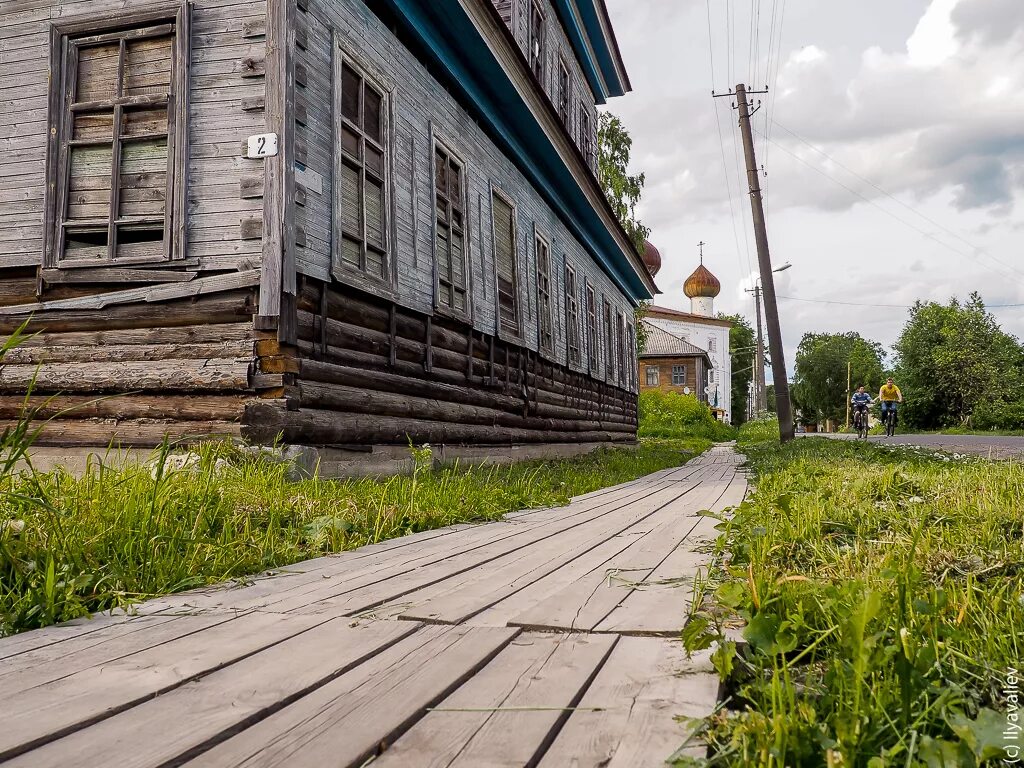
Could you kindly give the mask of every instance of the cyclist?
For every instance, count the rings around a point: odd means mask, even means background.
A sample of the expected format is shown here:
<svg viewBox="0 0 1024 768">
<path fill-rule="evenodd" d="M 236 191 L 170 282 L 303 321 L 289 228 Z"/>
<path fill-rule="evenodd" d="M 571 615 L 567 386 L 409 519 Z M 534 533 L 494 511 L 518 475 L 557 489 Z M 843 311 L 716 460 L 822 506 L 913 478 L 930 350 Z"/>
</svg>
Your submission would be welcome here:
<svg viewBox="0 0 1024 768">
<path fill-rule="evenodd" d="M 864 386 L 860 386 L 851 398 L 854 414 L 854 423 L 857 424 L 858 417 L 865 420 L 868 418 L 868 408 L 874 401 L 872 397 L 866 392 Z"/>
<path fill-rule="evenodd" d="M 881 387 L 878 398 L 881 402 L 881 410 L 882 422 L 885 423 L 889 412 L 893 413 L 893 424 L 895 424 L 897 409 L 898 404 L 903 402 L 903 397 L 901 391 L 895 384 L 892 378 L 888 378 L 885 385 Z"/>
</svg>

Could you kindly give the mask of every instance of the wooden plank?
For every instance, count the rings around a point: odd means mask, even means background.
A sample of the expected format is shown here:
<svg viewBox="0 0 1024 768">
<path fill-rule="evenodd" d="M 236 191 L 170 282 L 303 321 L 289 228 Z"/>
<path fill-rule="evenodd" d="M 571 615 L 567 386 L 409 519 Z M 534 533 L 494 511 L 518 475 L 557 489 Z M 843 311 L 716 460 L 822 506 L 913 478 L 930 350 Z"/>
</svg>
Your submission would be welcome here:
<svg viewBox="0 0 1024 768">
<path fill-rule="evenodd" d="M 187 284 L 137 288 L 71 299 L 66 299 L 12 307 L 0 307 L 0 314 L 25 314 L 35 312 L 69 309 L 101 309 L 105 307 L 120 304 L 166 301 L 178 298 L 191 297 L 249 287 L 259 283 L 259 269 L 228 275 L 220 275 L 197 279 Z"/>
<path fill-rule="evenodd" d="M 146 617 L 126 617 L 122 615 L 103 614 L 62 624 L 0 638 L 0 660 L 19 657 L 15 663 L 21 668 L 26 668 L 35 664 L 48 663 L 97 644 L 106 642 L 116 636 L 140 631 L 148 626 L 173 620 L 174 616 Z"/>
<path fill-rule="evenodd" d="M 41 392 L 57 391 L 66 392 L 103 392 L 135 390 L 196 391 L 229 390 L 244 390 L 248 388 L 248 371 L 252 356 L 228 359 L 127 361 L 111 364 L 98 362 L 50 363 L 39 365 L 4 365 L 0 370 L 0 391 L 22 393 L 34 382 L 34 391 Z"/>
<path fill-rule="evenodd" d="M 592 631 L 618 605 L 630 594 L 634 582 L 641 581 L 667 557 L 696 524 L 693 513 L 715 502 L 726 489 L 725 484 L 713 476 L 700 485 L 695 496 L 683 497 L 686 501 L 677 506 L 678 518 L 668 520 L 640 538 L 631 546 L 596 570 L 513 618 L 509 624 L 533 629 L 567 629 L 579 631 Z"/>
<path fill-rule="evenodd" d="M 588 685 L 601 668 L 616 642 L 616 638 L 607 636 L 525 634 L 520 636 L 474 677 L 430 712 L 372 764 L 377 768 L 518 768 L 535 764 L 549 740 L 569 716 L 569 711 L 583 695 Z M 656 763 L 636 763 L 635 768 Z"/>
<path fill-rule="evenodd" d="M 595 627 L 595 631 L 642 635 L 677 636 L 685 623 L 693 592 L 694 580 L 700 569 L 707 573 L 713 558 L 707 548 L 714 533 L 715 518 L 702 517 L 695 520 L 694 528 L 683 542 L 652 571 L 639 581 L 626 598 L 618 605 Z M 735 477 L 721 498 L 708 508 L 714 513 L 741 502 L 746 491 L 745 477 Z M 710 532 L 711 536 L 703 536 L 702 531 Z"/>
<path fill-rule="evenodd" d="M 402 602 L 416 607 L 406 609 L 401 615 L 403 619 L 450 623 L 460 623 L 493 606 L 504 599 L 564 566 L 600 547 L 613 538 L 632 532 L 634 539 L 644 534 L 655 521 L 666 517 L 658 513 L 697 487 L 698 479 L 690 486 L 676 486 L 658 491 L 592 523 L 578 527 L 561 535 L 539 542 L 524 554 L 516 552 L 468 571 L 459 578 L 448 580 L 429 589 L 403 597 Z"/>
<path fill-rule="evenodd" d="M 705 718 L 715 709 L 720 684 L 717 675 L 709 673 L 679 674 L 690 666 L 680 642 L 661 639 L 622 637 L 617 645 L 539 763 L 539 768 L 633 768 L 662 765 L 693 733 L 693 725 L 676 721 L 676 717 Z M 701 752 L 693 756 L 703 756 L 705 748 L 698 746 Z"/>
<path fill-rule="evenodd" d="M 5 711 L 0 714 L 0 760 L 10 758 L 173 689 L 190 680 L 223 667 L 324 622 L 311 617 L 286 617 L 262 614 L 252 614 L 197 630 L 180 638 L 153 646 L 146 650 L 78 671 L 15 693 L 5 688 Z"/>
<path fill-rule="evenodd" d="M 350 626 L 344 621 L 329 621 L 308 631 L 302 632 L 237 662 L 77 732 L 22 755 L 5 765 L 38 768 L 111 768 L 149 768 L 177 763 L 204 749 L 351 670 L 418 629 L 417 624 L 384 624 Z M 292 617 L 277 617 L 282 627 L 291 626 Z"/>
<path fill-rule="evenodd" d="M 258 584 L 239 590 L 222 590 L 191 596 L 185 605 L 189 610 L 238 611 L 257 609 L 270 609 L 278 612 L 302 610 L 308 612 L 358 613 L 401 594 L 403 589 L 409 591 L 460 572 L 466 564 L 457 560 L 461 554 L 483 562 L 512 550 L 527 547 L 533 542 L 598 515 L 608 513 L 610 505 L 628 503 L 630 497 L 627 493 L 623 499 L 581 505 L 567 510 L 565 518 L 531 525 L 497 523 L 473 527 L 462 532 L 456 541 L 427 540 L 414 547 L 387 548 L 357 562 L 352 559 L 341 559 L 325 574 L 316 573 L 307 578 L 290 579 L 287 585 Z M 154 606 L 167 605 L 162 601 L 142 605 L 137 610 L 148 611 Z M 405 582 L 397 577 L 415 574 Z"/>
<path fill-rule="evenodd" d="M 184 765 L 190 768 L 271 768 L 277 766 L 291 768 L 358 767 L 374 754 L 380 744 L 389 742 L 483 667 L 516 636 L 516 630 L 460 627 L 427 627 L 384 651 L 352 671 L 331 682 Z"/>
</svg>

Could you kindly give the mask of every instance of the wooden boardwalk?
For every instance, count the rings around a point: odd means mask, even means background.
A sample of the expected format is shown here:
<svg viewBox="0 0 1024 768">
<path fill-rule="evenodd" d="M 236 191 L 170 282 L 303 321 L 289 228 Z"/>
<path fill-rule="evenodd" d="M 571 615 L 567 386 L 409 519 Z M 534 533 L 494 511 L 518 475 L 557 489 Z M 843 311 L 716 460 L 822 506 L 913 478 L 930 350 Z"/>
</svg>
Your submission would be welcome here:
<svg viewBox="0 0 1024 768">
<path fill-rule="evenodd" d="M 639 768 L 662 765 L 690 733 L 676 716 L 701 717 L 712 711 L 719 683 L 704 661 L 688 660 L 678 643 L 695 572 L 710 561 L 705 546 L 714 536 L 714 520 L 696 513 L 736 505 L 747 490 L 733 450 L 720 446 L 682 467 L 580 497 L 564 508 L 515 513 L 504 522 L 426 532 L 297 565 L 247 584 L 175 595 L 140 606 L 137 617 L 104 616 L 0 640 L 0 765 L 39 768 L 149 768 L 184 765 L 194 768 L 344 767 L 461 768 Z"/>
</svg>

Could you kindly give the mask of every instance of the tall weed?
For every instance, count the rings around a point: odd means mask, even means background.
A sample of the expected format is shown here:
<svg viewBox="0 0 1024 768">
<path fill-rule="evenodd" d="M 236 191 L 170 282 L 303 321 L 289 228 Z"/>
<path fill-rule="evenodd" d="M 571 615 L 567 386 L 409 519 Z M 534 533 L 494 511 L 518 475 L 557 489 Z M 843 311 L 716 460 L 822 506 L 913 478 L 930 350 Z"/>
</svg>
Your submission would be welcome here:
<svg viewBox="0 0 1024 768">
<path fill-rule="evenodd" d="M 685 395 L 674 392 L 663 392 L 655 390 L 650 390 L 639 394 L 639 434 L 643 437 L 674 438 L 699 438 L 717 442 L 724 442 L 734 439 L 736 434 L 733 428 L 715 419 L 709 407 L 691 395 Z"/>
</svg>

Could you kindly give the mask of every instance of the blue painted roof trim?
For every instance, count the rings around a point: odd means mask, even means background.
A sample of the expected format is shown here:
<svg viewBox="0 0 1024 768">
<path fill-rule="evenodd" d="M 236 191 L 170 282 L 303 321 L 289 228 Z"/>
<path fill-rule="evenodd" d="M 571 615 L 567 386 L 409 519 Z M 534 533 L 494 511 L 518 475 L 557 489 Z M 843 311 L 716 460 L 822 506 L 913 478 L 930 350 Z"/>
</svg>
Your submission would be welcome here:
<svg viewBox="0 0 1024 768">
<path fill-rule="evenodd" d="M 585 29 L 580 25 L 582 20 L 576 15 L 573 0 L 553 0 L 554 4 L 559 12 L 564 27 L 593 92 L 597 103 L 603 105 L 611 95 L 606 81 L 592 56 Z"/>
<path fill-rule="evenodd" d="M 420 44 L 421 52 L 431 59 L 424 63 L 451 91 L 513 161 L 622 292 L 634 303 L 652 298 L 650 289 L 630 263 L 614 235 L 605 225 L 556 148 L 535 118 L 467 14 L 458 2 L 435 3 L 428 0 L 381 0 L 395 12 L 395 18 Z"/>
<path fill-rule="evenodd" d="M 604 104 L 608 98 L 624 95 L 628 90 L 628 85 L 621 78 L 615 60 L 617 52 L 612 50 L 612 43 L 604 35 L 596 0 L 553 0 L 561 15 L 571 42 L 576 51 L 599 104 Z M 583 29 L 578 25 L 581 20 L 583 24 Z M 582 19 L 576 13 L 577 8 Z M 596 54 L 597 62 L 593 61 Z"/>
</svg>

